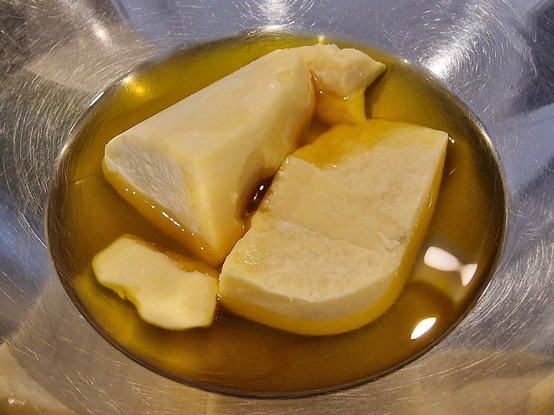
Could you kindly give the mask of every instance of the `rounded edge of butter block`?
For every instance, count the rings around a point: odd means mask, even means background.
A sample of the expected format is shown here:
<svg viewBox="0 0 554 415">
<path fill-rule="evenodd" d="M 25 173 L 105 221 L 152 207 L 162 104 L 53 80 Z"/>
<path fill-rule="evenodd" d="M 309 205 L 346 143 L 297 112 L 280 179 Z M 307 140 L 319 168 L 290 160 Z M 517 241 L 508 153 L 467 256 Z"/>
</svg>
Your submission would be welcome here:
<svg viewBox="0 0 554 415">
<path fill-rule="evenodd" d="M 395 299 L 403 286 L 402 274 L 389 279 L 387 271 L 377 279 L 370 276 L 378 254 L 343 241 L 336 240 L 300 225 L 287 221 L 266 213 L 257 213 L 253 219 L 255 223 L 225 263 L 221 274 L 219 295 L 222 303 L 228 310 L 254 321 L 289 332 L 308 335 L 330 335 L 352 330 L 366 324 L 384 312 Z M 264 258 L 258 258 L 259 263 L 252 262 L 254 267 L 260 265 L 263 273 L 264 260 L 277 251 L 281 245 L 286 251 L 290 246 L 295 249 L 295 237 L 300 235 L 317 244 L 316 250 L 340 245 L 340 249 L 331 253 L 347 261 L 356 252 L 357 264 L 349 272 L 367 272 L 367 278 L 360 282 L 362 286 L 342 292 L 338 296 L 324 295 L 316 302 L 308 296 L 290 297 L 293 293 L 268 292 L 249 277 L 245 278 L 240 274 L 246 263 L 242 257 L 248 254 L 249 244 L 259 251 L 263 251 Z M 390 271 L 394 274 L 400 261 L 394 254 L 388 258 Z M 308 272 L 322 272 L 314 257 L 314 268 Z M 285 228 L 291 232 L 293 239 L 287 242 L 288 235 L 283 234 Z M 368 307 L 364 306 L 367 296 L 375 299 Z M 335 270 L 341 272 L 344 262 L 336 263 Z M 268 237 L 272 239 L 267 247 L 263 240 Z M 245 296 L 252 301 L 243 301 Z M 273 245 L 277 240 L 280 245 Z M 252 265 L 246 264 L 246 268 Z"/>
<path fill-rule="evenodd" d="M 363 309 L 346 317 L 337 319 L 307 320 L 303 320 L 295 319 L 283 314 L 237 300 L 223 302 L 226 309 L 238 315 L 261 324 L 295 334 L 313 336 L 322 336 L 335 335 L 348 332 L 362 327 L 372 322 L 386 312 L 395 301 L 402 291 L 404 284 L 402 281 L 391 283 L 391 286 L 379 299 L 366 309 Z M 259 317 L 263 315 L 263 319 Z"/>
</svg>

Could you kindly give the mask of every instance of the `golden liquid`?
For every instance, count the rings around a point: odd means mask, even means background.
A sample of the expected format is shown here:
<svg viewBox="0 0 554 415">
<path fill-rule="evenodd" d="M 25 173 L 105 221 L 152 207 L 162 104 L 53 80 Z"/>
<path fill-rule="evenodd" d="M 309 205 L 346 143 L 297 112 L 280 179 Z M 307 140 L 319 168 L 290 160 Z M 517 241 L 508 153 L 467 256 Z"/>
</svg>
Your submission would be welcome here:
<svg viewBox="0 0 554 415">
<path fill-rule="evenodd" d="M 484 133 L 463 107 L 427 75 L 388 55 L 359 45 L 354 45 L 387 65 L 387 72 L 367 91 L 367 111 L 370 116 L 415 123 L 447 131 L 451 136 L 440 194 L 431 224 L 409 281 L 397 301 L 381 318 L 358 330 L 336 336 L 312 337 L 289 334 L 239 318 L 219 308 L 212 328 L 177 332 L 167 331 L 142 322 L 132 305 L 97 283 L 90 264 L 94 255 L 124 233 L 132 233 L 168 250 L 182 253 L 182 248 L 152 225 L 117 195 L 103 177 L 101 163 L 105 144 L 114 136 L 153 114 L 274 49 L 316 43 L 317 39 L 271 33 L 224 41 L 178 52 L 160 61 L 141 68 L 108 90 L 89 112 L 62 156 L 49 203 L 48 233 L 52 257 L 65 288 L 81 312 L 102 335 L 127 354 L 150 368 L 178 381 L 217 391 L 258 396 L 292 396 L 328 390 L 358 383 L 389 371 L 416 357 L 443 337 L 467 312 L 486 284 L 503 239 L 505 219 L 505 195 L 496 161 Z M 352 45 L 336 41 L 342 47 Z"/>
</svg>

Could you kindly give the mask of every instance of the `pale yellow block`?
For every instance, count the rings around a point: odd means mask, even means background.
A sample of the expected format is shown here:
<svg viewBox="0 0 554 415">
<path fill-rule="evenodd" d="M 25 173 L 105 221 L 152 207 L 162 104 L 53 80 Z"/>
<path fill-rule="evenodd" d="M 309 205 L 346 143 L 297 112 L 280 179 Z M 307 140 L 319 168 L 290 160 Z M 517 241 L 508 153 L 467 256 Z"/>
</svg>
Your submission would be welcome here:
<svg viewBox="0 0 554 415">
<path fill-rule="evenodd" d="M 217 299 L 218 280 L 216 276 L 194 270 L 195 264 L 175 255 L 169 256 L 156 250 L 147 243 L 129 235 L 123 235 L 93 258 L 93 270 L 98 281 L 135 305 L 141 318 L 154 325 L 168 329 L 177 330 L 210 326 L 213 320 Z"/>
<path fill-rule="evenodd" d="M 343 97 L 348 96 L 361 88 L 365 88 L 379 77 L 386 70 L 385 65 L 373 59 L 363 52 L 353 48 L 340 48 L 333 44 L 307 46 L 290 49 L 289 50 L 302 55 L 310 71 L 316 80 L 317 84 L 320 89 L 338 96 Z"/>
<path fill-rule="evenodd" d="M 336 238 L 346 240 L 369 249 L 375 249 L 375 243 L 382 243 L 390 249 L 412 232 L 423 210 L 433 203 L 442 170 L 448 137 L 446 132 L 410 124 L 373 119 L 360 126 L 337 126 L 328 131 L 311 144 L 299 149 L 287 159 L 277 174 L 263 203 L 262 208 L 286 219 L 292 220 Z"/>
<path fill-rule="evenodd" d="M 386 215 L 393 215 L 396 222 L 406 231 L 413 228 L 423 209 L 429 204 L 434 204 L 442 172 L 448 139 L 448 133 L 412 124 L 375 119 L 371 119 L 359 127 L 343 125 L 335 127 L 311 144 L 297 150 L 293 155 L 304 160 L 331 174 L 336 181 L 357 194 L 360 200 L 371 203 L 374 208 Z"/>
<path fill-rule="evenodd" d="M 365 100 L 365 90 L 370 85 L 386 70 L 385 65 L 374 60 L 366 54 L 356 49 L 350 48 L 341 49 L 334 45 L 315 45 L 294 49 L 302 53 L 315 82 L 318 93 L 316 99 L 316 114 L 318 118 L 330 125 L 345 124 L 362 124 L 366 121 Z"/>
<path fill-rule="evenodd" d="M 274 51 L 135 126 L 114 138 L 106 146 L 104 162 L 105 176 L 119 193 L 140 212 L 198 256 L 213 265 L 219 265 L 237 240 L 243 235 L 245 226 L 242 210 L 256 179 L 274 173 L 286 157 L 296 148 L 298 136 L 311 119 L 315 106 L 319 112 L 329 111 L 333 118 L 322 116 L 328 123 L 363 122 L 365 118 L 364 92 L 367 85 L 382 73 L 384 66 L 356 49 L 340 49 L 334 45 L 316 45 Z M 317 100 L 312 80 L 317 84 Z"/>
<path fill-rule="evenodd" d="M 296 151 L 283 166 L 274 181 L 260 211 L 254 215 L 251 229 L 237 244 L 225 262 L 220 277 L 220 296 L 224 305 L 239 315 L 285 330 L 305 334 L 333 334 L 357 328 L 375 319 L 393 304 L 407 279 L 431 217 L 440 184 L 448 137 L 446 133 L 413 125 L 376 120 L 371 120 L 361 126 L 337 126 L 311 144 Z M 313 314 L 306 311 L 311 306 Z"/>
<path fill-rule="evenodd" d="M 253 219 L 251 228 L 237 244 L 225 261 L 220 278 L 219 296 L 224 306 L 233 312 L 255 321 L 287 331 L 316 335 L 335 333 L 350 330 L 365 324 L 367 318 L 374 318 L 385 310 L 389 304 L 388 293 L 396 298 L 396 290 L 390 286 L 390 275 L 395 272 L 399 259 L 382 258 L 377 254 L 344 241 L 336 240 L 297 224 L 286 221 L 258 211 Z"/>
<path fill-rule="evenodd" d="M 360 247 L 373 250 L 392 249 L 398 244 L 407 231 L 405 226 L 400 226 L 394 216 L 394 212 L 385 212 L 369 200 L 361 199 L 359 194 L 348 188 L 334 178 L 332 172 L 323 170 L 304 160 L 294 156 L 290 156 L 276 175 L 260 208 L 264 211 L 322 233 L 332 238 L 349 242 Z M 386 228 L 387 233 L 380 232 Z"/>
<path fill-rule="evenodd" d="M 276 50 L 135 126 L 111 140 L 106 146 L 104 162 L 105 175 L 119 193 L 147 217 L 198 255 L 213 264 L 220 263 L 243 232 L 242 205 L 257 176 L 274 173 L 288 154 L 295 149 L 298 136 L 313 114 L 315 96 L 310 74 L 301 56 Z"/>
</svg>

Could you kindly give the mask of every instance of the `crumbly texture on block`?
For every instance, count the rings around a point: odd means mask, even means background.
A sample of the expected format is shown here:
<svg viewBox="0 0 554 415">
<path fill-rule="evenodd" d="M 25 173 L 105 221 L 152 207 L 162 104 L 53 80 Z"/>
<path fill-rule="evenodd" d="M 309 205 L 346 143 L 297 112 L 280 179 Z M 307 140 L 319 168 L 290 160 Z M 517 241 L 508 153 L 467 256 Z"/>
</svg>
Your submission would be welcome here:
<svg viewBox="0 0 554 415">
<path fill-rule="evenodd" d="M 393 212 L 383 210 L 369 200 L 360 199 L 360 194 L 344 185 L 331 174 L 298 157 L 290 156 L 275 177 L 267 195 L 260 206 L 261 210 L 312 229 L 338 240 L 347 241 L 360 247 L 378 251 L 384 247 L 392 249 L 406 232 L 395 217 Z M 387 234 L 383 233 L 379 229 L 387 229 Z"/>
<path fill-rule="evenodd" d="M 377 299 L 376 294 L 385 290 L 389 282 L 385 277 L 388 273 L 394 272 L 395 264 L 385 263 L 375 252 L 358 247 L 348 242 L 336 240 L 292 222 L 285 221 L 272 215 L 259 212 L 254 216 L 250 230 L 236 245 L 223 267 L 220 292 L 224 298 L 239 291 L 239 298 L 246 297 L 251 306 L 263 308 L 275 308 L 279 313 L 293 318 L 312 320 L 326 320 L 349 315 L 363 307 L 366 300 L 373 301 Z"/>
<path fill-rule="evenodd" d="M 295 221 L 339 239 L 343 239 L 369 249 L 378 249 L 379 245 L 391 249 L 408 236 L 415 227 L 423 209 L 427 208 L 428 203 L 434 202 L 432 190 L 438 174 L 442 172 L 448 136 L 445 132 L 411 124 L 372 119 L 359 126 L 336 126 L 324 134 L 313 143 L 299 149 L 287 159 L 279 171 L 261 208 L 286 219 Z"/>
</svg>

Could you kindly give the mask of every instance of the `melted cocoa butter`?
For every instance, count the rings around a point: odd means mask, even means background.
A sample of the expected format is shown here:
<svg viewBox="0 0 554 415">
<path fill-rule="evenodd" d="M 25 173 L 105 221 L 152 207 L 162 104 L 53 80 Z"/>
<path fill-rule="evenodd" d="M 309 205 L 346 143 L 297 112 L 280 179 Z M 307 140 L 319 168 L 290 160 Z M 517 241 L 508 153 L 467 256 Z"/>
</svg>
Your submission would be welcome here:
<svg viewBox="0 0 554 415">
<path fill-rule="evenodd" d="M 220 309 L 212 326 L 207 329 L 173 332 L 156 328 L 141 321 L 133 307 L 96 283 L 90 264 L 93 256 L 121 234 L 130 233 L 152 242 L 166 250 L 188 255 L 183 246 L 151 224 L 116 193 L 102 176 L 101 163 L 104 146 L 111 137 L 273 49 L 317 43 L 317 38 L 271 33 L 228 40 L 178 52 L 164 60 L 143 68 L 133 75 L 132 83 L 117 84 L 99 100 L 62 162 L 66 174 L 58 175 L 59 185 L 51 201 L 54 226 L 48 228 L 56 268 L 65 272 L 63 283 L 78 307 L 92 324 L 115 345 L 140 362 L 175 379 L 211 389 L 257 395 L 309 393 L 354 383 L 377 376 L 402 364 L 423 352 L 446 333 L 463 317 L 486 283 L 500 247 L 504 230 L 505 201 L 501 178 L 486 136 L 479 124 L 459 102 L 427 75 L 391 56 L 365 46 L 336 41 L 342 47 L 357 47 L 387 65 L 387 70 L 366 92 L 368 116 L 415 123 L 447 131 L 451 137 L 440 191 L 434 215 L 412 271 L 411 277 L 397 301 L 382 317 L 362 328 L 342 335 L 317 337 L 298 336 L 271 329 L 234 316 Z M 247 219 L 259 204 L 272 178 L 261 171 L 249 194 L 241 204 L 242 214 Z M 459 259 L 460 269 L 441 270 L 440 251 Z M 300 138 L 302 143 L 309 142 L 328 127 L 314 123 Z M 473 275 L 462 280 L 461 266 L 475 264 Z"/>
</svg>

